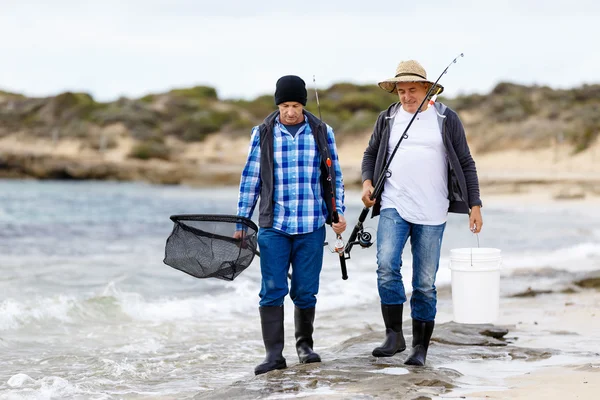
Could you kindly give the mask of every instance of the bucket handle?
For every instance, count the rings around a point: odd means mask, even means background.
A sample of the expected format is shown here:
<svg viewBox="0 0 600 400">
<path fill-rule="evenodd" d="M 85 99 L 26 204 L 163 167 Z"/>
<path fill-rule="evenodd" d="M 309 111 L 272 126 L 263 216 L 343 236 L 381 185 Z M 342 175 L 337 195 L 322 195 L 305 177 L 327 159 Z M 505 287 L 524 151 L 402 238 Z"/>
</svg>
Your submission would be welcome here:
<svg viewBox="0 0 600 400">
<path fill-rule="evenodd" d="M 480 245 L 478 233 L 474 233 L 475 236 L 477 241 L 477 248 L 480 248 Z M 473 255 L 472 248 L 473 250 L 472 246 L 470 251 L 471 259 L 471 267 L 473 267 Z"/>
</svg>

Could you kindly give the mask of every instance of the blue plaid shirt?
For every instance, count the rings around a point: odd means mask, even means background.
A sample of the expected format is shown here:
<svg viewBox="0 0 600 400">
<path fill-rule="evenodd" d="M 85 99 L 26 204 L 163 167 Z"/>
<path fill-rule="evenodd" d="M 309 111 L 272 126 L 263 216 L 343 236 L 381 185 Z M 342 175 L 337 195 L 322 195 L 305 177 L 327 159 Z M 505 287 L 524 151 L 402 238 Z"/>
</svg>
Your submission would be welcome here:
<svg viewBox="0 0 600 400">
<path fill-rule="evenodd" d="M 313 134 L 306 116 L 304 126 L 300 128 L 294 138 L 277 117 L 273 128 L 274 142 L 274 216 L 273 227 L 289 234 L 300 234 L 314 232 L 326 223 L 327 209 L 322 194 L 323 189 L 320 182 L 321 172 L 320 168 L 321 160 Z M 251 143 L 246 164 L 242 173 L 238 202 L 237 215 L 250 218 L 256 205 L 260 192 L 261 183 L 260 176 L 260 135 L 259 126 L 252 129 Z M 336 206 L 338 213 L 343 215 L 345 210 L 344 201 L 344 185 L 332 128 L 327 125 L 327 138 L 336 175 Z"/>
</svg>

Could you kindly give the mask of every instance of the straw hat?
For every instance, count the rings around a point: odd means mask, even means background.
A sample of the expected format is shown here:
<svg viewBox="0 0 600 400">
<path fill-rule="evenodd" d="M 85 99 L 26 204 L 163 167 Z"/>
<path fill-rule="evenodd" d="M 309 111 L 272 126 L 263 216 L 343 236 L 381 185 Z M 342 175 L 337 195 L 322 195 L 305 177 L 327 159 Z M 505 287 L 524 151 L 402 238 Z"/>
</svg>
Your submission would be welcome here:
<svg viewBox="0 0 600 400">
<path fill-rule="evenodd" d="M 416 60 L 409 60 L 407 61 L 403 61 L 398 64 L 395 77 L 384 80 L 378 84 L 385 91 L 392 93 L 396 91 L 396 82 L 426 82 L 433 86 L 433 82 L 429 81 L 425 70 Z M 436 88 L 433 89 L 432 94 L 437 93 L 438 88 L 442 94 L 444 87 L 436 83 Z"/>
</svg>

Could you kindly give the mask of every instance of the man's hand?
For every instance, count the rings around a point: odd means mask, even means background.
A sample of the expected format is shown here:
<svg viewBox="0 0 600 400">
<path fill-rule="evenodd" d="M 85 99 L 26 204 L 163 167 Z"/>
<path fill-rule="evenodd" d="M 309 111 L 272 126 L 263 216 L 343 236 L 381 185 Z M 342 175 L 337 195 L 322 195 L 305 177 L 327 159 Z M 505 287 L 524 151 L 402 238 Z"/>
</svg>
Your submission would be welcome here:
<svg viewBox="0 0 600 400">
<path fill-rule="evenodd" d="M 478 233 L 481 231 L 483 223 L 482 218 L 480 207 L 481 206 L 473 206 L 470 213 L 469 218 L 469 229 L 474 233 Z"/>
<path fill-rule="evenodd" d="M 246 231 L 242 230 L 238 230 L 234 232 L 233 237 L 235 239 L 240 241 L 239 246 L 240 248 L 244 249 L 248 247 L 248 242 L 246 239 L 247 234 Z"/>
<path fill-rule="evenodd" d="M 337 223 L 333 223 L 332 226 L 333 229 L 335 233 L 339 235 L 343 233 L 345 231 L 346 227 L 346 221 L 343 215 L 339 214 L 339 218 Z"/>
<path fill-rule="evenodd" d="M 362 198 L 363 204 L 368 208 L 372 207 L 375 203 L 375 200 L 371 200 L 370 196 L 373 192 L 374 188 L 372 185 L 372 181 L 370 180 L 365 180 L 363 183 L 363 187 Z"/>
</svg>

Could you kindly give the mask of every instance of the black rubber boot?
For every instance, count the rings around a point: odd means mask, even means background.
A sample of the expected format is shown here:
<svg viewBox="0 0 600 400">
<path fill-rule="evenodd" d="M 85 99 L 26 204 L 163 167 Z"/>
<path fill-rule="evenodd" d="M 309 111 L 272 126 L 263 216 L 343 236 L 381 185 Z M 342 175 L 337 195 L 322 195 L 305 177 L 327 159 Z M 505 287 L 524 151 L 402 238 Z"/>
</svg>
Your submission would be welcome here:
<svg viewBox="0 0 600 400">
<path fill-rule="evenodd" d="M 386 337 L 381 346 L 374 349 L 372 355 L 376 357 L 390 357 L 406 349 L 406 345 L 402 330 L 403 304 L 397 305 L 385 305 L 381 305 L 382 314 L 386 329 Z"/>
<path fill-rule="evenodd" d="M 276 369 L 283 369 L 287 367 L 285 359 L 282 354 L 284 346 L 284 310 L 283 306 L 268 306 L 266 307 L 259 307 L 260 316 L 261 320 L 262 334 L 266 352 L 266 358 L 262 363 L 255 367 L 255 375 L 263 374 Z"/>
<path fill-rule="evenodd" d="M 412 320 L 413 334 L 412 351 L 405 363 L 406 365 L 423 366 L 425 365 L 427 352 L 430 341 L 434 329 L 435 321 L 419 321 L 414 319 Z"/>
<path fill-rule="evenodd" d="M 301 309 L 295 307 L 294 319 L 295 321 L 295 328 L 296 348 L 300 363 L 308 363 L 321 362 L 321 359 L 319 355 L 313 351 L 313 342 L 312 335 L 314 330 L 313 326 L 315 315 L 315 308 Z"/>
</svg>

